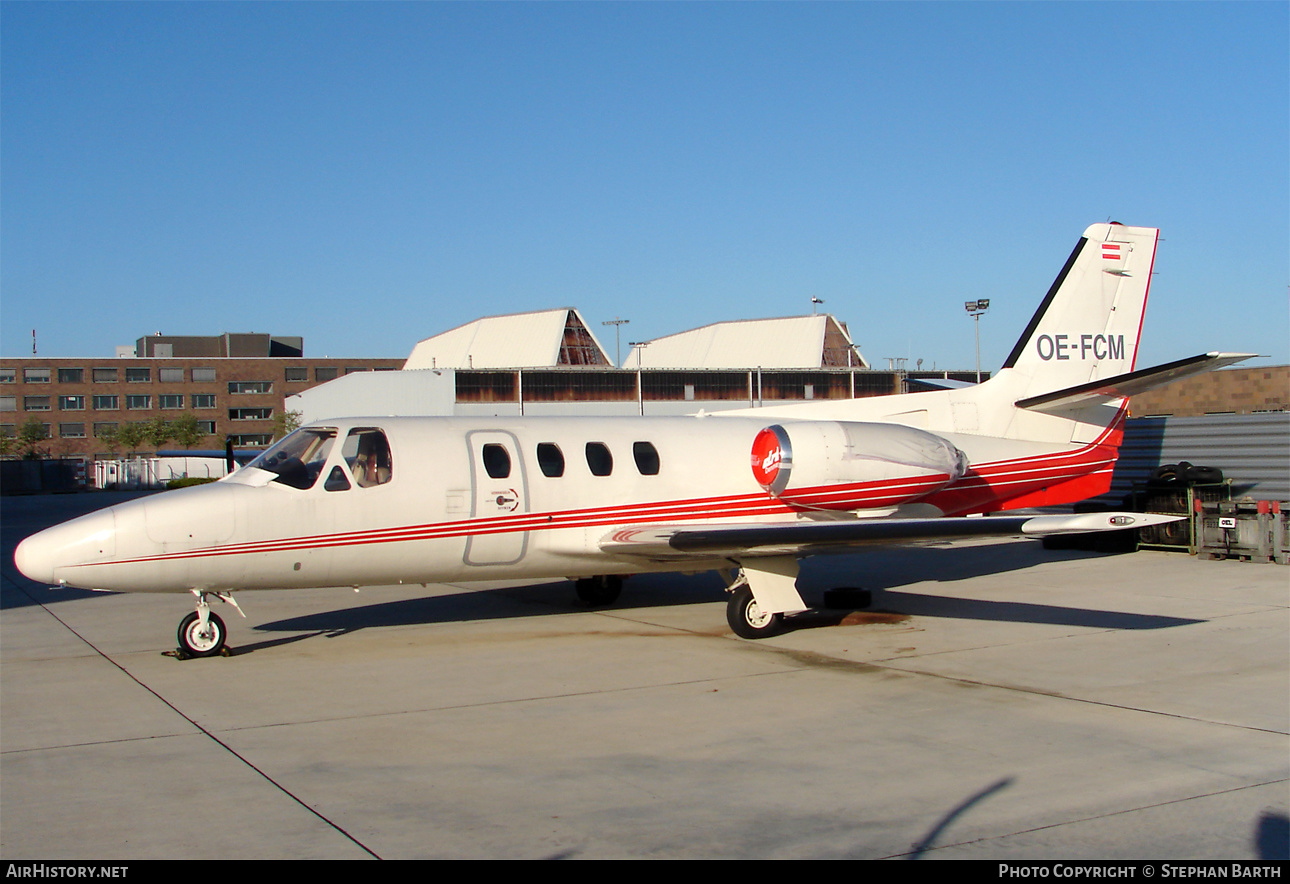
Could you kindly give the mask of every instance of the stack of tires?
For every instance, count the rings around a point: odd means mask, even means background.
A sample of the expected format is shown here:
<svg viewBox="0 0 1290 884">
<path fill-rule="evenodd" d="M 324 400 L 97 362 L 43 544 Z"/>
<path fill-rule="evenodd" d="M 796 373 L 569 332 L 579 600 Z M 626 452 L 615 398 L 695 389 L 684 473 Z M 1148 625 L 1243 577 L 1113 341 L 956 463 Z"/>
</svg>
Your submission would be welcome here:
<svg viewBox="0 0 1290 884">
<path fill-rule="evenodd" d="M 1143 512 L 1191 515 L 1194 507 L 1193 499 L 1216 500 L 1222 497 L 1223 477 L 1221 469 L 1183 462 L 1163 465 L 1154 470 L 1141 493 L 1134 496 L 1138 498 L 1136 509 Z M 1191 547 L 1193 543 L 1193 525 L 1190 518 L 1140 529 L 1140 542 L 1143 546 Z"/>
</svg>

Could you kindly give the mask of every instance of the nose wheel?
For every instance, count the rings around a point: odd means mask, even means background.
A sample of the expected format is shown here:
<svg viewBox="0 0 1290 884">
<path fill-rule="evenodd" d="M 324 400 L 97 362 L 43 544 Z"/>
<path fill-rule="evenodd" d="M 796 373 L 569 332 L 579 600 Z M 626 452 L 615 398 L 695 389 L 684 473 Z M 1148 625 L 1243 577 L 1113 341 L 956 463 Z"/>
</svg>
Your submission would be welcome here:
<svg viewBox="0 0 1290 884">
<path fill-rule="evenodd" d="M 220 600 L 230 604 L 244 617 L 246 617 L 229 592 L 210 592 L 193 589 L 193 593 L 197 600 L 196 609 L 181 620 L 177 633 L 180 658 L 195 657 L 209 657 L 218 655 L 225 651 L 227 633 L 225 625 L 221 618 L 210 610 L 207 600 L 208 595 L 213 595 Z"/>
<path fill-rule="evenodd" d="M 185 655 L 192 657 L 206 657 L 218 655 L 225 645 L 226 628 L 222 620 L 218 615 L 208 611 L 204 625 L 199 612 L 191 612 L 182 619 L 177 634 L 179 646 Z"/>
</svg>

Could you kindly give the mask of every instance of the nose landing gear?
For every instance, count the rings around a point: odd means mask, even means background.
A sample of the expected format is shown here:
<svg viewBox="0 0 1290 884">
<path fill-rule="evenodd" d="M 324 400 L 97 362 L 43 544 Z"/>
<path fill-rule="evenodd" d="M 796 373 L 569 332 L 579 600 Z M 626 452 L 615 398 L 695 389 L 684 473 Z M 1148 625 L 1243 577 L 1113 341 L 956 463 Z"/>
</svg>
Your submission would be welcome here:
<svg viewBox="0 0 1290 884">
<path fill-rule="evenodd" d="M 239 614 L 245 616 L 231 594 L 218 592 L 212 593 L 196 590 L 192 590 L 197 599 L 196 610 L 186 615 L 180 622 L 177 635 L 181 657 L 208 657 L 218 655 L 225 651 L 227 631 L 222 618 L 210 611 L 206 596 L 213 594 L 222 601 L 232 604 Z"/>
</svg>

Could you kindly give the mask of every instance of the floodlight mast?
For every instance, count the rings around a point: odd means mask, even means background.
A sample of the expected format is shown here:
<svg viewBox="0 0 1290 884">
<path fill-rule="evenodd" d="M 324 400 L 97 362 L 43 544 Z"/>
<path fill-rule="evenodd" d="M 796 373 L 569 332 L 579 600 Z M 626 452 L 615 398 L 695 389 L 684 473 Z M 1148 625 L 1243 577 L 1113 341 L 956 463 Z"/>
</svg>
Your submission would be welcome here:
<svg viewBox="0 0 1290 884">
<path fill-rule="evenodd" d="M 615 338 L 616 342 L 615 361 L 615 367 L 621 367 L 620 342 L 620 330 L 621 326 L 630 322 L 629 319 L 614 318 L 616 320 L 603 321 L 602 325 L 607 326 L 611 325 L 615 327 Z"/>
<path fill-rule="evenodd" d="M 965 311 L 974 319 L 976 350 L 976 382 L 980 385 L 981 379 L 979 332 L 979 317 L 989 310 L 990 303 L 989 299 L 978 299 L 977 301 L 965 301 Z"/>
</svg>

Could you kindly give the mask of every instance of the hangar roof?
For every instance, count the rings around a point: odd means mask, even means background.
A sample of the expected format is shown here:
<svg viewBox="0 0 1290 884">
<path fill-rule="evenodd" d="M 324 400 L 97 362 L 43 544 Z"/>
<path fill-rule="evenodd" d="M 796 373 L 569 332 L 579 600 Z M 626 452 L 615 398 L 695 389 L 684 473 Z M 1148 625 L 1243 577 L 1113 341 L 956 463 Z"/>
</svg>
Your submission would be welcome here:
<svg viewBox="0 0 1290 884">
<path fill-rule="evenodd" d="M 635 347 L 623 363 L 624 368 L 637 368 L 643 362 L 644 368 L 799 368 L 846 367 L 869 368 L 869 364 L 855 347 L 844 324 L 830 314 L 722 322 L 651 340 L 646 347 Z"/>
<path fill-rule="evenodd" d="M 575 308 L 561 308 L 552 310 L 495 316 L 478 319 L 421 341 L 414 348 L 404 366 L 404 370 L 440 368 L 463 369 L 540 367 L 589 365 L 609 367 L 613 363 Z"/>
</svg>

